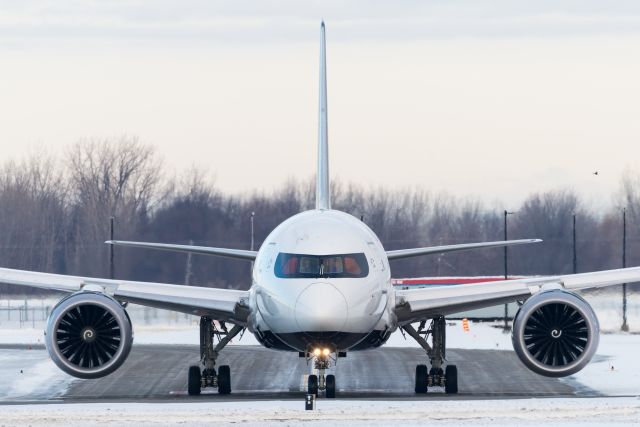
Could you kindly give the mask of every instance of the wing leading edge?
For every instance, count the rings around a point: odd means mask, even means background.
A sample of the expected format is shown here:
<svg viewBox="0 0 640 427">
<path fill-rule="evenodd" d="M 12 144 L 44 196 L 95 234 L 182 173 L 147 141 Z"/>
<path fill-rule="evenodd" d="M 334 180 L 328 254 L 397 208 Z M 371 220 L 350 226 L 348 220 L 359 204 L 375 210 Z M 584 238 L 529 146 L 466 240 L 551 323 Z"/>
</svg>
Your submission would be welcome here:
<svg viewBox="0 0 640 427">
<path fill-rule="evenodd" d="M 438 246 L 387 251 L 386 253 L 389 260 L 433 254 L 468 250 L 482 248 L 491 248 L 527 244 L 543 242 L 541 239 L 523 239 L 519 240 L 513 240 L 473 243 Z"/>
<path fill-rule="evenodd" d="M 105 242 L 107 244 L 121 246 L 144 248 L 192 253 L 219 256 L 254 261 L 257 256 L 257 251 L 211 247 L 187 245 L 143 242 L 110 240 Z"/>
<path fill-rule="evenodd" d="M 142 305 L 181 312 L 200 316 L 204 316 L 245 326 L 248 316 L 248 302 L 249 292 L 245 291 L 145 282 L 118 280 L 73 276 L 0 268 L 0 283 L 71 293 L 84 290 L 102 292 L 109 295 L 122 302 L 129 302 Z"/>
<path fill-rule="evenodd" d="M 604 287 L 640 281 L 640 267 L 630 268 L 566 275 L 495 281 L 462 285 L 402 290 L 396 290 L 396 313 L 400 325 L 438 316 L 444 316 L 463 311 L 481 308 L 525 299 L 541 290 L 556 288 L 570 290 L 577 290 Z"/>
</svg>

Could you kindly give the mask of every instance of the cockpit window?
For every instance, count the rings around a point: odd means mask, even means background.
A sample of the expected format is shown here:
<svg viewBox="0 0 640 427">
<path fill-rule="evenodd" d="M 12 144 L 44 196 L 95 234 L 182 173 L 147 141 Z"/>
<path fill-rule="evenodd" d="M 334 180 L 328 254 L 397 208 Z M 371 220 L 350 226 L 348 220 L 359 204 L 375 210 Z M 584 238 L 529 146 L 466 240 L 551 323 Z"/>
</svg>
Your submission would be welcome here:
<svg viewBox="0 0 640 427">
<path fill-rule="evenodd" d="M 369 269 L 366 256 L 362 253 L 335 255 L 307 255 L 299 254 L 279 253 L 275 263 L 275 276 L 281 278 L 362 278 L 368 275 Z"/>
</svg>

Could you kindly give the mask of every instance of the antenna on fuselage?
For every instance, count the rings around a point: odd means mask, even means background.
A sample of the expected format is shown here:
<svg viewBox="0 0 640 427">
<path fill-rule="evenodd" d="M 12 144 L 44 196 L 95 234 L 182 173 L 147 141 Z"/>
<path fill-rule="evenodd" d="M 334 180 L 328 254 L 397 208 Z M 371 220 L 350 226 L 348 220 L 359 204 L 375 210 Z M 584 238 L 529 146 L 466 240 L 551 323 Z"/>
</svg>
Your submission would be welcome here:
<svg viewBox="0 0 640 427">
<path fill-rule="evenodd" d="M 318 148 L 317 182 L 316 189 L 316 209 L 331 209 L 330 202 L 330 193 L 328 155 L 328 135 L 327 112 L 327 91 L 326 68 L 326 52 L 325 25 L 322 21 L 321 26 L 320 49 L 320 68 L 319 91 L 319 115 Z"/>
</svg>

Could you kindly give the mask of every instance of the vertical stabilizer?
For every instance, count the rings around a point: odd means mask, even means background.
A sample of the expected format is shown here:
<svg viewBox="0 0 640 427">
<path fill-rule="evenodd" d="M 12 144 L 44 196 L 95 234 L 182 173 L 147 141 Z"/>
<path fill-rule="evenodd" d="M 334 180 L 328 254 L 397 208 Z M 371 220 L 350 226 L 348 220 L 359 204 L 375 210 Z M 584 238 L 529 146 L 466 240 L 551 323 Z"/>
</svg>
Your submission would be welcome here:
<svg viewBox="0 0 640 427">
<path fill-rule="evenodd" d="M 317 182 L 316 189 L 316 209 L 330 209 L 330 193 L 328 155 L 328 134 L 327 111 L 327 91 L 326 68 L 326 55 L 325 26 L 323 21 L 321 25 L 320 50 L 320 68 L 319 91 L 319 115 L 318 148 Z"/>
</svg>

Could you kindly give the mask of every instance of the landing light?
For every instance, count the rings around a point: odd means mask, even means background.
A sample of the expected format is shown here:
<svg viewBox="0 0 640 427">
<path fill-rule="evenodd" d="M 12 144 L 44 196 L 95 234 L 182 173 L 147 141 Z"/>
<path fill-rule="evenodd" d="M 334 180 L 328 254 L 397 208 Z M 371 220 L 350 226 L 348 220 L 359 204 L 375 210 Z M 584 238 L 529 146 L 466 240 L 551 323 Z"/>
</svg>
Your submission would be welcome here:
<svg viewBox="0 0 640 427">
<path fill-rule="evenodd" d="M 315 348 L 313 352 L 315 356 L 320 356 L 321 352 L 322 351 L 318 348 Z"/>
<path fill-rule="evenodd" d="M 331 351 L 327 348 L 324 348 L 322 352 L 324 356 L 329 356 L 330 352 Z"/>
</svg>

